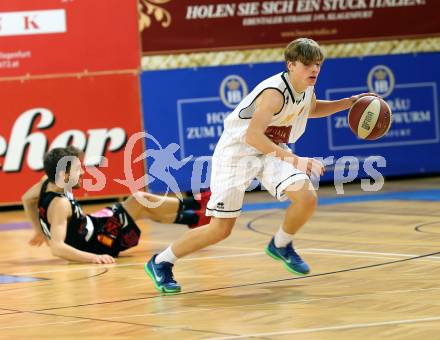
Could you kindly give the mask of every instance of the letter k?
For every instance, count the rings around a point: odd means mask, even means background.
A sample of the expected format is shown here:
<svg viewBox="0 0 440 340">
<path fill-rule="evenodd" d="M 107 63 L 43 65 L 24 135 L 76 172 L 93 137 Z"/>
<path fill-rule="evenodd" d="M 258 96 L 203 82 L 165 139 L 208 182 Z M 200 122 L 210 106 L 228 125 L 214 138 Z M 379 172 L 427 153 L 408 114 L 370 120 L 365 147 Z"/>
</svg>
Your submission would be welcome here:
<svg viewBox="0 0 440 340">
<path fill-rule="evenodd" d="M 31 17 L 27 16 L 24 17 L 25 30 L 34 29 L 38 29 L 40 28 L 35 21 L 36 16 Z"/>
</svg>

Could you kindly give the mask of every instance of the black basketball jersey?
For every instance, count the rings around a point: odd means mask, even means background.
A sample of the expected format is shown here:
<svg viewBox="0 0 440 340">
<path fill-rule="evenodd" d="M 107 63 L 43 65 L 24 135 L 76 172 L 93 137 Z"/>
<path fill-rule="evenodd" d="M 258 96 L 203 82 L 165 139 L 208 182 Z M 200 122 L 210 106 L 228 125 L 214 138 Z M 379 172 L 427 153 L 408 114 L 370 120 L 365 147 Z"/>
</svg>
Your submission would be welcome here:
<svg viewBox="0 0 440 340">
<path fill-rule="evenodd" d="M 46 191 L 48 180 L 43 183 L 38 204 L 39 212 L 39 218 L 40 224 L 44 233 L 48 239 L 51 239 L 51 226 L 47 218 L 47 214 L 49 206 L 54 198 L 59 197 L 63 197 L 69 200 L 72 210 L 72 217 L 68 220 L 65 243 L 77 249 L 85 251 L 91 251 L 91 242 L 88 242 L 93 238 L 94 230 L 93 225 L 89 219 L 83 212 L 77 201 L 74 199 L 72 195 L 61 193 Z"/>
</svg>

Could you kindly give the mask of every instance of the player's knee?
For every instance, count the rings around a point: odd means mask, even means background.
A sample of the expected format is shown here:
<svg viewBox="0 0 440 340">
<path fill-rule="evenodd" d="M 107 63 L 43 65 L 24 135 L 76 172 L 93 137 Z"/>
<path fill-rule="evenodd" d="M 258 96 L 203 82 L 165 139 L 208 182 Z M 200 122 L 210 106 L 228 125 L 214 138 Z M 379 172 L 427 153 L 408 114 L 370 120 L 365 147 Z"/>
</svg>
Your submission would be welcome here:
<svg viewBox="0 0 440 340">
<path fill-rule="evenodd" d="M 305 206 L 309 207 L 309 208 L 314 210 L 316 207 L 318 203 L 318 200 L 316 192 L 313 190 L 305 190 L 305 191 L 301 193 L 301 200 Z"/>
<path fill-rule="evenodd" d="M 232 227 L 228 226 L 219 225 L 214 228 L 213 229 L 212 235 L 216 243 L 217 242 L 221 241 L 225 239 L 230 235 L 232 231 Z"/>
<path fill-rule="evenodd" d="M 315 190 L 307 187 L 304 187 L 300 190 L 286 192 L 286 194 L 293 203 L 301 204 L 302 205 L 308 209 L 313 210 L 315 209 L 318 203 L 318 198 Z"/>
<path fill-rule="evenodd" d="M 221 235 L 222 239 L 225 239 L 229 237 L 232 231 L 232 228 L 226 227 L 222 229 Z"/>
</svg>

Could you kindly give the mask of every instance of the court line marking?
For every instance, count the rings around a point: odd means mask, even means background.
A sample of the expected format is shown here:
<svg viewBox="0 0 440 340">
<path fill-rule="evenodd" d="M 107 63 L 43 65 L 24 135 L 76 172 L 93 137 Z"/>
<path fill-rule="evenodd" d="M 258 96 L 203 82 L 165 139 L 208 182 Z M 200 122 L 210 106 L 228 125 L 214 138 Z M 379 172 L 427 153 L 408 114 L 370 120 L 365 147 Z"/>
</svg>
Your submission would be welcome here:
<svg viewBox="0 0 440 340">
<path fill-rule="evenodd" d="M 28 313 L 29 314 L 49 316 L 54 316 L 64 318 L 76 319 L 76 320 L 53 322 L 45 323 L 29 324 L 0 327 L 0 329 L 10 329 L 31 327 L 34 328 L 40 326 L 52 325 L 59 324 L 65 324 L 94 321 L 129 325 L 133 326 L 146 327 L 154 329 L 152 330 L 161 329 L 171 329 L 180 331 L 195 332 L 207 334 L 224 335 L 230 336 L 236 334 L 229 332 L 225 332 L 210 330 L 199 329 L 195 328 L 191 328 L 184 326 L 165 326 L 153 324 L 137 323 L 122 320 L 120 321 L 116 320 L 95 318 L 90 317 L 86 317 L 74 315 L 63 315 L 57 314 L 38 311 L 28 310 L 16 310 L 15 312 L 18 314 Z"/>
<path fill-rule="evenodd" d="M 363 298 L 370 297 L 378 295 L 393 294 L 402 294 L 413 293 L 436 290 L 440 290 L 440 287 L 433 287 L 429 288 L 425 288 L 402 290 L 394 290 L 361 294 L 346 295 L 336 296 L 331 297 L 298 299 L 293 300 L 270 302 L 254 304 L 241 305 L 237 307 L 242 308 L 254 308 L 259 306 L 276 305 L 296 303 L 307 303 L 312 302 L 333 300 L 344 299 Z M 237 306 L 218 306 L 214 308 L 202 308 L 190 310 L 160 312 L 158 313 L 151 313 L 128 315 L 115 316 L 111 317 L 107 317 L 104 319 L 116 319 L 126 317 L 135 317 L 154 316 L 159 315 L 178 314 L 195 312 L 206 311 L 215 311 L 223 309 L 236 309 Z M 178 295 L 175 297 L 179 297 Z"/>
<path fill-rule="evenodd" d="M 364 194 L 357 194 L 331 197 L 321 196 L 317 205 L 322 206 L 337 205 L 351 203 L 360 203 L 380 201 L 391 201 L 395 200 L 412 201 L 425 201 L 436 202 L 440 200 L 440 189 L 427 189 L 403 191 L 380 192 L 366 195 Z M 256 202 L 243 204 L 242 211 L 245 212 L 257 211 L 273 209 L 283 209 L 291 204 L 288 202 L 271 201 L 273 202 Z"/>
<path fill-rule="evenodd" d="M 26 324 L 22 325 L 10 326 L 0 327 L 0 330 L 11 329 L 15 329 L 32 327 L 32 328 L 36 327 L 53 325 L 68 324 L 75 323 L 86 322 L 90 320 L 73 320 L 71 321 L 63 321 L 47 323 Z M 29 313 L 26 311 L 24 311 L 20 313 Z M 57 315 L 52 315 L 55 316 L 59 316 Z M 62 317 L 64 316 L 60 316 L 58 317 Z"/>
<path fill-rule="evenodd" d="M 346 295 L 330 297 L 304 299 L 272 302 L 253 304 L 241 305 L 240 308 L 247 308 L 270 305 L 288 304 L 295 303 L 306 303 L 320 301 L 336 300 L 341 299 L 362 298 L 387 294 L 401 294 L 422 292 L 425 291 L 440 290 L 440 287 L 432 287 L 430 288 L 426 288 L 402 290 L 394 290 L 361 294 Z M 209 311 L 216 311 L 220 309 L 236 309 L 238 306 L 221 306 L 223 307 L 207 308 L 201 308 L 189 310 L 174 311 L 170 311 L 155 313 L 149 313 L 128 315 L 124 315 L 109 317 L 105 317 L 98 320 L 101 321 L 112 320 L 117 319 L 135 317 L 155 316 L 187 313 Z M 0 329 L 7 329 L 31 327 L 59 324 L 65 324 L 77 322 L 95 321 L 93 320 L 73 320 L 71 321 L 65 321 L 27 325 L 13 326 L 0 327 Z M 52 315 L 62 317 L 71 318 L 76 316 L 42 313 L 36 313 L 32 311 L 17 311 L 17 313 L 32 313 L 44 315 Z M 180 297 L 177 294 L 176 297 Z"/>
<path fill-rule="evenodd" d="M 328 252 L 320 252 L 306 251 L 302 250 L 301 253 L 307 254 L 320 255 L 332 256 L 347 257 L 365 258 L 374 259 L 385 260 L 383 259 L 394 260 L 399 260 L 403 257 L 375 256 L 369 255 L 349 254 L 332 253 Z M 439 263 L 439 261 L 432 260 L 418 259 L 414 259 L 414 261 L 425 262 L 435 263 Z"/>
<path fill-rule="evenodd" d="M 17 313 L 25 313 L 48 316 L 52 316 L 77 319 L 77 320 L 43 323 L 8 326 L 4 327 L 0 327 L 0 329 L 12 329 L 32 327 L 32 328 L 49 325 L 64 324 L 76 323 L 85 322 L 103 322 L 121 324 L 135 326 L 152 328 L 154 330 L 158 329 L 165 330 L 169 329 L 181 331 L 195 332 L 208 334 L 225 335 L 229 336 L 234 333 L 199 329 L 195 328 L 191 328 L 179 326 L 167 326 L 147 324 L 129 322 L 125 321 L 116 321 L 108 319 L 100 319 L 87 317 L 77 316 L 68 316 L 50 313 L 44 313 L 36 311 L 17 311 Z"/>
<path fill-rule="evenodd" d="M 107 268 L 126 267 L 130 266 L 145 265 L 146 261 L 140 262 L 121 264 L 114 264 L 108 265 L 94 266 L 71 268 L 67 268 L 52 270 L 33 272 L 10 274 L 7 275 L 32 275 L 36 274 L 49 273 L 70 271 L 74 271 L 94 269 Z M 242 257 L 260 255 L 266 254 L 262 251 L 258 252 L 247 253 L 241 254 L 235 254 L 215 256 L 199 257 L 189 258 L 185 258 L 178 261 L 180 262 L 195 261 L 202 260 L 206 260 L 226 258 Z"/>
<path fill-rule="evenodd" d="M 412 319 L 396 320 L 379 322 L 352 324 L 325 327 L 311 328 L 305 328 L 301 329 L 284 331 L 276 332 L 258 333 L 248 334 L 237 336 L 218 337 L 214 338 L 209 338 L 209 340 L 220 340 L 239 339 L 255 337 L 274 336 L 278 335 L 299 334 L 320 332 L 327 331 L 341 330 L 363 328 L 376 327 L 392 325 L 407 324 L 415 323 L 426 322 L 440 321 L 440 317 L 428 317 L 426 318 Z"/>
<path fill-rule="evenodd" d="M 383 255 L 387 255 L 383 257 L 370 256 L 372 257 L 362 256 L 357 257 L 384 259 L 394 259 L 388 256 L 412 257 L 420 255 L 414 254 L 386 253 L 367 252 L 343 250 L 316 248 L 305 248 L 297 250 L 304 253 L 331 255 L 324 253 L 329 252 L 341 253 L 341 257 L 345 253 L 349 254 L 350 253 L 354 255 L 360 254 Z M 135 263 L 113 264 L 109 265 L 93 266 L 70 268 L 66 268 L 42 271 L 7 274 L 8 275 L 31 275 L 51 273 L 60 272 L 77 271 L 95 269 L 108 268 L 125 267 L 142 265 L 146 262 L 133 262 Z M 203 257 L 185 258 L 178 261 L 182 262 L 228 258 L 243 257 L 252 256 L 265 255 L 264 251 L 250 253 L 236 254 Z M 437 261 L 425 260 L 421 259 L 415 259 L 416 261 L 433 262 L 439 262 Z M 434 259 L 440 259 L 440 257 L 433 256 Z"/>
<path fill-rule="evenodd" d="M 222 249 L 227 249 L 246 250 L 258 250 L 262 248 L 250 247 L 243 247 L 229 246 L 213 245 L 208 247 L 211 249 L 218 248 Z M 139 243 L 154 243 L 161 244 L 170 245 L 171 242 L 167 241 L 163 241 L 145 240 L 140 240 Z"/>
<path fill-rule="evenodd" d="M 357 254 L 376 255 L 393 256 L 410 257 L 419 256 L 418 254 L 414 254 L 394 253 L 372 252 L 366 251 L 346 250 L 331 249 L 325 248 L 308 248 L 306 249 L 312 251 L 325 252 L 329 252 L 338 253 L 345 254 L 343 253 L 352 254 Z M 440 257 L 436 256 L 432 256 L 431 259 L 440 259 Z"/>
<path fill-rule="evenodd" d="M 214 288 L 203 289 L 184 292 L 178 294 L 179 296 L 224 290 L 255 286 L 258 286 L 276 283 L 306 279 L 308 280 L 323 276 L 333 275 L 338 274 L 362 270 L 396 264 L 436 255 L 440 253 L 440 251 L 430 253 L 411 258 L 406 258 L 373 264 L 366 265 L 333 271 L 320 273 L 297 277 L 293 277 L 250 283 L 229 286 L 225 286 Z M 67 306 L 47 308 L 36 310 L 34 311 L 42 311 L 81 307 L 125 302 L 137 300 L 143 300 L 160 298 L 162 295 L 155 295 L 151 296 L 148 296 L 144 298 L 134 298 L 112 301 L 97 302 L 89 304 L 79 304 L 72 306 Z"/>
</svg>

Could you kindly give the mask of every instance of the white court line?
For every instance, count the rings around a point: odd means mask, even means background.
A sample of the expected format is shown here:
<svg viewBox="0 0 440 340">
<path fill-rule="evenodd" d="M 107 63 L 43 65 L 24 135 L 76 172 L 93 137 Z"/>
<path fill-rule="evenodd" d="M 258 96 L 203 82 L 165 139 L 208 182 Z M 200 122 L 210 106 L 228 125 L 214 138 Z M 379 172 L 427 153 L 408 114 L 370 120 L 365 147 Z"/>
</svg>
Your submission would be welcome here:
<svg viewBox="0 0 440 340">
<path fill-rule="evenodd" d="M 0 327 L 1 330 L 8 329 L 28 328 L 31 327 L 31 328 L 43 326 L 54 325 L 67 324 L 84 322 L 91 321 L 93 320 L 74 320 L 72 321 L 64 321 L 47 323 L 27 324 L 16 326 L 10 326 Z M 67 317 L 68 319 L 68 315 L 63 317 Z M 25 310 L 24 313 L 26 312 Z"/>
<path fill-rule="evenodd" d="M 333 256 L 345 257 L 366 258 L 372 259 L 387 260 L 402 260 L 402 257 L 391 257 L 366 255 L 338 253 L 324 252 L 316 252 L 303 250 L 301 253 L 308 254 L 318 255 Z M 435 263 L 439 263 L 439 261 L 426 259 L 424 258 L 416 258 L 418 259 L 414 259 L 414 261 L 423 262 Z M 428 257 L 426 258 L 430 258 L 432 257 Z"/>
<path fill-rule="evenodd" d="M 344 299 L 357 298 L 362 298 L 386 294 L 403 294 L 436 290 L 440 290 L 440 287 L 434 287 L 430 288 L 426 288 L 403 290 L 396 290 L 377 292 L 362 294 L 358 294 L 318 298 L 313 298 L 297 300 L 292 300 L 271 302 L 254 304 L 250 304 L 238 306 L 227 306 L 211 308 L 202 308 L 189 310 L 173 311 L 128 315 L 124 315 L 100 318 L 101 321 L 120 319 L 134 317 L 138 317 L 155 316 L 190 313 L 203 311 L 205 312 L 214 311 L 216 312 L 220 309 L 229 309 L 257 307 L 261 306 L 297 303 L 307 303 L 312 302 Z M 48 323 L 42 323 L 35 325 L 28 325 L 12 326 L 0 327 L 0 330 L 5 329 L 22 328 L 40 326 L 60 324 L 65 324 L 77 322 L 86 322 L 91 320 L 77 320 L 75 321 L 64 321 Z M 67 315 L 58 315 L 56 316 L 71 317 Z M 23 311 L 23 313 L 31 313 L 31 311 Z M 179 297 L 177 294 L 175 298 Z"/>
<path fill-rule="evenodd" d="M 307 251 L 303 251 L 300 253 L 305 254 L 319 255 L 332 256 L 347 257 L 366 258 L 384 260 L 384 259 L 393 260 L 399 260 L 403 258 L 398 257 L 370 256 L 366 255 L 366 256 L 354 254 L 347 254 L 327 253 L 319 252 Z M 437 261 L 429 261 L 428 259 L 428 262 L 439 262 Z"/>
<path fill-rule="evenodd" d="M 146 263 L 144 262 L 136 262 L 138 263 L 116 264 L 106 265 L 82 267 L 71 268 L 42 271 L 21 273 L 6 274 L 9 275 L 13 275 L 17 276 L 22 275 L 32 275 L 46 273 L 50 273 L 70 271 L 76 271 L 94 269 L 108 268 L 123 267 L 143 265 Z M 180 262 L 193 261 L 206 260 L 226 258 L 245 257 L 250 256 L 261 255 L 265 255 L 265 253 L 261 251 L 259 252 L 248 253 L 240 254 L 235 254 L 216 256 L 202 257 L 186 258 L 179 260 Z"/>
<path fill-rule="evenodd" d="M 226 306 L 211 308 L 204 308 L 188 310 L 167 312 L 151 313 L 140 314 L 130 315 L 125 315 L 109 317 L 105 317 L 102 319 L 119 319 L 129 317 L 140 317 L 162 315 L 175 314 L 179 314 L 197 312 L 203 311 L 207 312 L 212 311 L 218 312 L 216 311 L 226 309 L 247 308 L 253 308 L 262 306 L 275 305 L 281 305 L 293 303 L 297 304 L 332 300 L 346 299 L 363 298 L 387 294 L 402 294 L 422 292 L 429 291 L 433 291 L 440 290 L 440 287 L 433 287 L 431 288 L 425 288 L 402 290 L 396 290 L 377 292 L 361 294 L 357 294 L 337 296 L 330 297 L 316 298 L 311 298 L 271 302 L 253 304 L 249 304 L 237 306 Z M 176 298 L 180 297 L 177 294 L 175 297 Z"/>
<path fill-rule="evenodd" d="M 137 263 L 118 264 L 106 265 L 69 268 L 33 272 L 17 273 L 7 274 L 10 275 L 31 275 L 51 273 L 59 272 L 76 271 L 105 268 L 125 267 L 143 265 L 146 263 L 144 262 L 135 262 Z M 375 252 L 370 252 L 343 250 L 332 249 L 316 248 L 305 248 L 297 250 L 300 252 L 315 254 L 317 254 L 312 252 L 315 251 L 321 252 L 319 254 L 333 253 L 350 254 L 366 254 L 375 255 L 392 256 L 409 257 L 420 256 L 416 254 L 383 253 Z M 194 261 L 227 258 L 242 257 L 260 255 L 264 255 L 265 253 L 261 251 L 260 252 L 256 252 L 240 254 L 222 255 L 216 256 L 204 257 L 184 258 L 179 261 Z M 431 261 L 427 259 L 417 259 L 417 261 L 432 262 L 438 262 L 436 261 Z M 440 257 L 433 256 L 428 259 L 440 259 Z M 383 257 L 383 259 L 391 259 L 393 258 L 387 257 Z M 381 258 L 379 257 L 370 257 L 373 258 Z M 366 257 L 364 256 L 358 256 L 361 257 Z"/>
<path fill-rule="evenodd" d="M 414 323 L 427 322 L 440 321 L 440 317 L 430 317 L 426 318 L 413 319 L 401 320 L 394 320 L 390 321 L 369 323 L 351 324 L 345 325 L 324 327 L 314 328 L 307 328 L 277 332 L 258 333 L 235 336 L 219 337 L 213 338 L 209 338 L 209 340 L 218 340 L 239 339 L 255 337 L 273 336 L 280 335 L 297 334 L 312 333 L 326 331 L 330 331 L 351 329 L 364 328 L 386 326 L 390 325 L 409 324 Z"/>
<path fill-rule="evenodd" d="M 347 250 L 330 249 L 322 248 L 308 248 L 303 250 L 307 250 L 323 252 L 344 253 L 355 254 L 359 254 L 376 255 L 391 256 L 412 257 L 420 256 L 420 254 L 412 254 L 392 253 L 372 252 L 363 251 Z M 433 259 L 440 259 L 440 257 L 436 256 L 431 256 L 428 258 Z"/>
<path fill-rule="evenodd" d="M 246 250 L 258 250 L 262 248 L 252 247 L 241 247 L 229 246 L 211 245 L 210 248 L 211 249 L 215 248 L 226 249 Z M 139 243 L 146 243 L 146 244 L 150 243 L 154 243 L 161 244 L 170 245 L 170 242 L 168 241 L 160 241 L 144 240 L 140 240 Z"/>
</svg>

